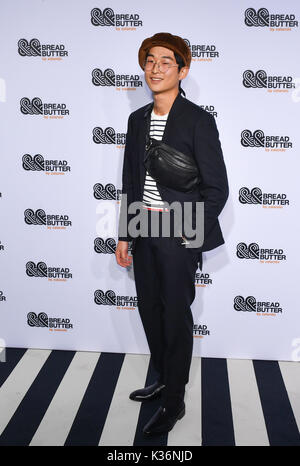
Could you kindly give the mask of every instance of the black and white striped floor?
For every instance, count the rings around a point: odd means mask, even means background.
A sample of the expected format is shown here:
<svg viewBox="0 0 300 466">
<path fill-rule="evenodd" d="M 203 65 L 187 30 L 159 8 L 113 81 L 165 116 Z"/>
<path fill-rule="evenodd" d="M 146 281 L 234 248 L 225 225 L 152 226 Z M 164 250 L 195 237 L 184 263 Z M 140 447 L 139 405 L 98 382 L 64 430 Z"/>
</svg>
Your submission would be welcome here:
<svg viewBox="0 0 300 466">
<path fill-rule="evenodd" d="M 129 392 L 154 382 L 156 377 L 149 355 L 143 355 L 10 348 L 6 348 L 5 362 L 0 362 L 0 445 L 31 446 L 69 446 L 73 445 L 128 446 L 156 445 L 161 446 L 221 446 L 226 445 L 247 446 L 300 446 L 300 362 L 294 362 L 209 358 L 193 358 L 190 373 L 190 380 L 186 388 L 186 415 L 178 421 L 171 432 L 150 439 L 143 435 L 142 428 L 159 406 L 159 399 L 143 404 L 128 399 Z"/>
</svg>

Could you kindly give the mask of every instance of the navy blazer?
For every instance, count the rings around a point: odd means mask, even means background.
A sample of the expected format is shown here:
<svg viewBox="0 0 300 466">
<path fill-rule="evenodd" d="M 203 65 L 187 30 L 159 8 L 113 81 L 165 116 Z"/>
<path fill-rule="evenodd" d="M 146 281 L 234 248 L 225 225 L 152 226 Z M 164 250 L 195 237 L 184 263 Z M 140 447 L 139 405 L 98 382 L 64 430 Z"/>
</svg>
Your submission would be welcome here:
<svg viewBox="0 0 300 466">
<path fill-rule="evenodd" d="M 194 158 L 198 166 L 201 180 L 198 186 L 191 192 L 179 192 L 157 183 L 157 187 L 162 199 L 170 204 L 174 201 L 178 201 L 182 204 L 186 201 L 193 201 L 193 216 L 195 212 L 195 201 L 204 201 L 204 241 L 202 247 L 196 250 L 205 251 L 213 249 L 225 242 L 223 237 L 218 218 L 227 200 L 229 192 L 227 174 L 217 128 L 214 116 L 194 103 L 183 97 L 178 93 L 169 112 L 163 136 L 162 141 L 181 152 Z M 142 202 L 146 170 L 143 163 L 145 152 L 146 133 L 154 102 L 153 102 L 131 113 L 128 119 L 128 123 L 122 175 L 122 193 L 127 193 L 127 203 L 138 201 Z M 128 236 L 118 236 L 118 240 L 133 241 L 132 248 L 134 249 L 135 238 Z M 127 206 L 121 201 L 121 216 Z M 128 223 L 134 215 L 128 215 Z"/>
</svg>

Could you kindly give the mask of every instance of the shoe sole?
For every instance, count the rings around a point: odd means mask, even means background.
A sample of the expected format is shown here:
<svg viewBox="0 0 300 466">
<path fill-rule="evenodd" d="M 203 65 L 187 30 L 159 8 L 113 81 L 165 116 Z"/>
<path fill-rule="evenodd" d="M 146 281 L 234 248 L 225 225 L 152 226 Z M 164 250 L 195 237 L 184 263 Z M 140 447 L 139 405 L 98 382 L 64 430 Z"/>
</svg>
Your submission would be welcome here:
<svg viewBox="0 0 300 466">
<path fill-rule="evenodd" d="M 162 431 L 156 432 L 151 432 L 143 431 L 144 434 L 148 436 L 155 435 L 160 435 L 164 433 L 166 433 L 172 430 L 174 427 L 177 421 L 183 418 L 185 414 L 185 406 L 180 413 L 179 413 L 177 418 L 173 426 L 168 429 Z"/>
</svg>

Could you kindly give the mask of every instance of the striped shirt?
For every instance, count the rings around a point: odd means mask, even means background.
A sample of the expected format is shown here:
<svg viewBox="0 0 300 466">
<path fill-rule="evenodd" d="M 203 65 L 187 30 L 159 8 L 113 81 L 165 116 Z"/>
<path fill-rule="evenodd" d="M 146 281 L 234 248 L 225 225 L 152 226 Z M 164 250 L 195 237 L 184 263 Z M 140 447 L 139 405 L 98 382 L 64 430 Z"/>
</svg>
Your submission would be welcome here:
<svg viewBox="0 0 300 466">
<path fill-rule="evenodd" d="M 143 207 L 152 210 L 163 210 L 164 204 L 156 185 L 155 181 L 146 170 L 146 174 L 145 179 L 143 197 Z M 152 110 L 151 117 L 150 130 L 149 135 L 153 138 L 158 140 L 162 139 L 166 123 L 168 116 L 167 114 L 161 116 L 154 113 L 154 110 Z"/>
</svg>

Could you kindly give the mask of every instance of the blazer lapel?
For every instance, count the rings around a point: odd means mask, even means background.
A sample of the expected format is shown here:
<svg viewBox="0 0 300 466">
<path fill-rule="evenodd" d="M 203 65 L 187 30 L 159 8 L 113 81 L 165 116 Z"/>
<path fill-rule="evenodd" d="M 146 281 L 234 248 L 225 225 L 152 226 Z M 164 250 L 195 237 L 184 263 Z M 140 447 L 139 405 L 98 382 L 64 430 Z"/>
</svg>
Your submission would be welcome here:
<svg viewBox="0 0 300 466">
<path fill-rule="evenodd" d="M 142 199 L 146 172 L 144 164 L 145 149 L 146 143 L 146 136 L 151 117 L 151 112 L 155 102 L 151 102 L 147 107 L 144 113 L 143 117 L 140 121 L 139 128 L 139 139 L 138 137 L 139 145 L 139 167 L 140 179 L 140 183 L 141 201 Z"/>
</svg>

